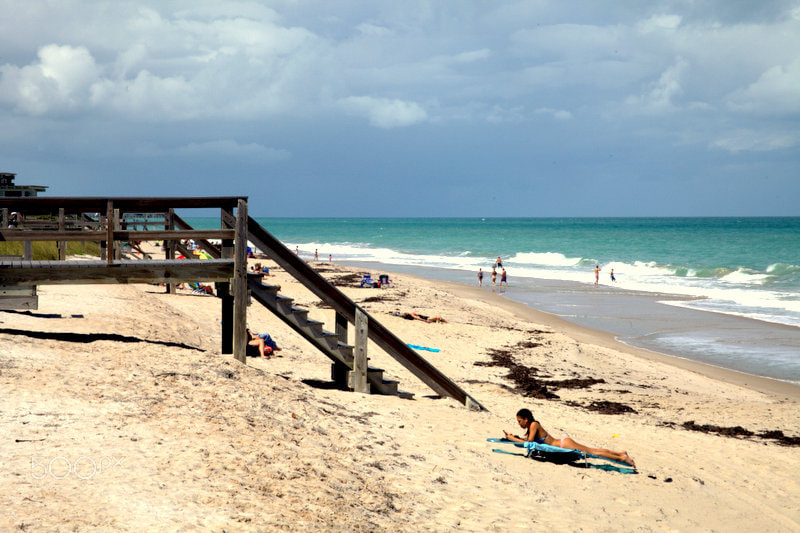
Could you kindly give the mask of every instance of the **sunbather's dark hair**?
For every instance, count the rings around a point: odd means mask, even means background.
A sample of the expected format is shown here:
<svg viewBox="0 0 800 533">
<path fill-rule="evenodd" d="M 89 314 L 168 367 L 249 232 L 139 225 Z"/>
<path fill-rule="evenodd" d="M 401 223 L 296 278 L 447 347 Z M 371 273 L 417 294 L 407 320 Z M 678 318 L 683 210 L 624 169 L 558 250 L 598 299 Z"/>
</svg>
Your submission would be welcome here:
<svg viewBox="0 0 800 533">
<path fill-rule="evenodd" d="M 531 422 L 535 422 L 535 419 L 532 413 L 529 409 L 525 408 L 523 408 L 518 411 L 516 415 L 517 416 Z"/>
</svg>

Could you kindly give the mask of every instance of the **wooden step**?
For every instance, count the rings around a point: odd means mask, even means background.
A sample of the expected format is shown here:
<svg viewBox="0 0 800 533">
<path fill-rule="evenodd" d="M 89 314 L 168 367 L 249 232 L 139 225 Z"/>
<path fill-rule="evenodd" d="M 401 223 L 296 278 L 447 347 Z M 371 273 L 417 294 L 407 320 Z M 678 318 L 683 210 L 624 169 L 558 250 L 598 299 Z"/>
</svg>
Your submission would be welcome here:
<svg viewBox="0 0 800 533">
<path fill-rule="evenodd" d="M 337 348 L 340 352 L 341 353 L 352 358 L 354 349 L 354 346 L 340 342 L 338 342 Z"/>
<path fill-rule="evenodd" d="M 300 324 L 302 325 L 306 323 L 309 310 L 305 308 L 294 306 L 292 306 L 290 310 L 291 313 Z"/>
<path fill-rule="evenodd" d="M 313 336 L 317 337 L 321 336 L 323 327 L 324 326 L 324 322 L 319 321 L 312 319 L 307 318 L 305 326 L 308 331 L 312 333 Z"/>
</svg>

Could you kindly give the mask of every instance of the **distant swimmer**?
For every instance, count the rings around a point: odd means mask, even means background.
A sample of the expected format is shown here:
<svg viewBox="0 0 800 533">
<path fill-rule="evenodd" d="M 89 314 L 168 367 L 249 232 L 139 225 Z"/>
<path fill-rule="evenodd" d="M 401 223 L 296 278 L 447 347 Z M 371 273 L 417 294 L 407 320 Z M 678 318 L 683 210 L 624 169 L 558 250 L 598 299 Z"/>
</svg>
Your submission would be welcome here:
<svg viewBox="0 0 800 533">
<path fill-rule="evenodd" d="M 595 270 L 595 285 L 598 285 L 599 283 L 599 274 L 601 269 L 600 269 L 599 265 L 596 265 Z"/>
<path fill-rule="evenodd" d="M 610 272 L 610 278 L 612 282 L 616 282 L 616 278 L 615 277 L 613 267 Z"/>
</svg>

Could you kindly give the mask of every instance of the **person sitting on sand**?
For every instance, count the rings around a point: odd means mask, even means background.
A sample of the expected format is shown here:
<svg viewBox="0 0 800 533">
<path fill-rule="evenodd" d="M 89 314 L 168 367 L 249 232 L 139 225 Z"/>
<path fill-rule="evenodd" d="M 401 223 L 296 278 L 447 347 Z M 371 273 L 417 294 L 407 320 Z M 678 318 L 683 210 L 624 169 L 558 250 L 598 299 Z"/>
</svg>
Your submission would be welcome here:
<svg viewBox="0 0 800 533">
<path fill-rule="evenodd" d="M 569 437 L 564 437 L 560 439 L 553 438 L 534 418 L 531 411 L 527 407 L 519 410 L 516 416 L 519 426 L 527 431 L 524 437 L 519 437 L 504 431 L 505 439 L 516 442 L 536 442 L 567 449 L 576 449 L 584 452 L 603 457 L 628 464 L 635 468 L 635 463 L 626 451 L 618 452 L 605 449 L 595 448 L 591 448 L 578 443 Z"/>
<path fill-rule="evenodd" d="M 249 337 L 248 345 L 257 347 L 260 357 L 267 359 L 276 351 L 281 351 L 281 349 L 271 337 L 268 333 L 257 334 L 248 329 L 246 330 Z"/>
</svg>

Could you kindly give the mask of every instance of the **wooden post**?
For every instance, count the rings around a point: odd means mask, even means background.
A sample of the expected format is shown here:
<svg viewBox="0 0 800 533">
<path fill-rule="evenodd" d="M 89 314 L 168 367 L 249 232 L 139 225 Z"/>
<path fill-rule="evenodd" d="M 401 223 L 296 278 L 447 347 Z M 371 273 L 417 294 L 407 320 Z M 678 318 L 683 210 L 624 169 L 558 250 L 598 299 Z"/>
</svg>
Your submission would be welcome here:
<svg viewBox="0 0 800 533">
<path fill-rule="evenodd" d="M 58 222 L 59 224 L 58 228 L 60 232 L 65 231 L 65 208 L 59 208 Z M 64 261 L 66 258 L 66 241 L 58 241 L 57 245 L 59 256 L 59 260 Z"/>
<path fill-rule="evenodd" d="M 106 240 L 100 240 L 100 260 L 107 260 L 107 244 L 108 244 Z M 107 222 L 105 214 L 98 213 L 98 228 L 97 226 L 98 233 L 102 234 L 103 228 Z"/>
<path fill-rule="evenodd" d="M 166 260 L 173 260 L 174 258 L 176 247 L 174 241 L 170 240 L 164 242 Z M 174 209 L 170 207 L 166 215 L 165 226 L 167 230 L 174 230 Z M 167 283 L 167 294 L 176 294 L 177 290 L 177 285 L 174 283 Z"/>
<path fill-rule="evenodd" d="M 368 316 L 358 307 L 356 307 L 355 318 L 355 344 L 353 368 L 352 378 L 353 388 L 354 392 L 370 393 L 370 385 L 367 380 L 367 352 L 368 330 Z"/>
<path fill-rule="evenodd" d="M 24 241 L 24 257 L 23 255 L 24 260 L 25 260 L 29 261 L 33 259 L 33 242 L 28 240 L 29 241 Z"/>
<path fill-rule="evenodd" d="M 114 209 L 114 230 L 119 230 L 121 227 L 121 223 L 120 210 L 118 209 Z M 115 252 L 114 256 L 115 260 L 122 260 L 122 242 L 120 242 L 119 245 L 114 248 Z"/>
<path fill-rule="evenodd" d="M 222 326 L 221 331 L 221 354 L 233 354 L 233 329 L 234 299 L 230 289 L 232 285 L 228 282 L 219 282 L 216 284 L 217 290 L 217 294 L 221 301 Z M 233 241 L 229 239 L 223 239 L 221 245 L 221 258 L 226 259 L 232 258 L 234 254 Z M 230 225 L 226 220 L 226 215 L 232 217 L 232 213 L 226 209 L 222 209 L 221 218 L 221 229 L 230 229 Z"/>
<path fill-rule="evenodd" d="M 348 375 L 351 369 L 346 365 L 338 361 L 331 364 L 331 378 L 337 386 L 342 389 L 348 389 Z M 335 332 L 340 343 L 347 344 L 348 321 L 344 316 L 337 312 L 335 315 Z"/>
<path fill-rule="evenodd" d="M 233 298 L 234 302 L 233 325 L 234 357 L 242 363 L 246 362 L 247 330 L 247 238 L 248 234 L 247 227 L 247 202 L 243 199 L 239 199 L 236 216 L 236 234 L 234 246 L 234 261 Z"/>
<path fill-rule="evenodd" d="M 335 315 L 335 332 L 337 336 L 339 341 L 344 344 L 347 344 L 348 320 L 344 316 L 337 312 Z"/>
<path fill-rule="evenodd" d="M 107 262 L 109 266 L 113 264 L 114 252 L 114 239 L 113 234 L 115 223 L 114 216 L 113 201 L 109 199 L 107 203 L 106 224 L 106 230 L 107 236 L 106 240 L 107 244 L 107 248 L 106 252 Z"/>
</svg>

